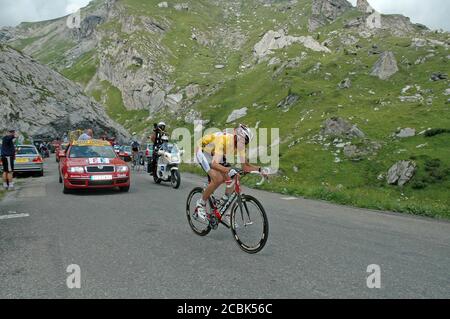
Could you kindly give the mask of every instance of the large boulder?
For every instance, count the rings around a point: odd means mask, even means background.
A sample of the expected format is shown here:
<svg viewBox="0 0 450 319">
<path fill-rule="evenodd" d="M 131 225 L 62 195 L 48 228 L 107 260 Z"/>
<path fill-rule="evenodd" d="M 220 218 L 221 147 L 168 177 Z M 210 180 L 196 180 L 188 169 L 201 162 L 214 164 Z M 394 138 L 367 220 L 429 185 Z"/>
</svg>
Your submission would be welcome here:
<svg viewBox="0 0 450 319">
<path fill-rule="evenodd" d="M 283 30 L 276 31 L 270 30 L 263 37 L 254 47 L 254 55 L 258 58 L 262 58 L 273 53 L 273 50 L 281 49 L 289 46 L 295 43 L 298 43 L 303 45 L 307 48 L 317 52 L 323 52 L 330 53 L 331 51 L 327 48 L 315 40 L 310 36 L 302 36 L 298 37 L 286 35 L 285 31 Z"/>
<path fill-rule="evenodd" d="M 388 79 L 399 71 L 397 64 L 397 62 L 395 56 L 393 52 L 387 51 L 382 53 L 379 59 L 374 66 L 371 73 L 372 76 L 376 76 L 380 79 L 382 80 L 386 80 Z"/>
<path fill-rule="evenodd" d="M 195 124 L 196 122 L 200 122 L 200 120 L 203 124 L 205 121 L 201 120 L 202 116 L 201 112 L 194 110 L 190 110 L 186 115 L 184 121 L 187 123 L 191 124 Z"/>
<path fill-rule="evenodd" d="M 405 138 L 414 137 L 416 134 L 416 130 L 412 128 L 406 128 L 402 129 L 394 135 L 398 138 Z"/>
<path fill-rule="evenodd" d="M 301 97 L 295 94 L 289 94 L 287 97 L 278 103 L 277 107 L 282 109 L 287 110 L 293 105 L 299 101 L 300 98 Z"/>
<path fill-rule="evenodd" d="M 355 125 L 353 125 L 347 121 L 343 119 L 338 117 L 339 118 L 333 118 L 325 120 L 324 126 L 322 130 L 322 135 L 335 137 L 358 138 L 364 138 L 365 134 Z"/>
<path fill-rule="evenodd" d="M 343 149 L 344 155 L 348 158 L 353 161 L 359 161 L 369 156 L 374 155 L 380 150 L 382 146 L 380 143 L 367 140 L 363 140 L 365 142 L 358 145 L 354 144 L 346 144 Z"/>
<path fill-rule="evenodd" d="M 310 32 L 314 31 L 318 28 L 326 25 L 333 22 L 345 12 L 352 9 L 352 5 L 348 1 L 344 0 L 313 0 L 312 7 L 312 15 L 309 20 L 309 24 L 308 27 Z"/>
<path fill-rule="evenodd" d="M 372 13 L 374 10 L 371 6 L 367 0 L 357 0 L 357 4 L 356 6 L 359 11 L 365 13 Z"/>
<path fill-rule="evenodd" d="M 245 108 L 235 110 L 231 113 L 227 119 L 226 123 L 232 123 L 241 118 L 245 117 L 247 114 L 248 109 L 247 107 L 243 107 Z"/>
<path fill-rule="evenodd" d="M 189 84 L 185 89 L 186 98 L 188 99 L 192 99 L 199 95 L 201 93 L 201 89 L 199 85 L 195 84 Z"/>
<path fill-rule="evenodd" d="M 352 83 L 350 79 L 348 78 L 345 79 L 339 83 L 338 87 L 341 89 L 348 89 L 352 87 Z"/>
<path fill-rule="evenodd" d="M 387 183 L 391 185 L 395 185 L 402 186 L 409 182 L 413 177 L 416 171 L 416 164 L 411 161 L 399 161 L 390 168 L 387 175 Z"/>
</svg>

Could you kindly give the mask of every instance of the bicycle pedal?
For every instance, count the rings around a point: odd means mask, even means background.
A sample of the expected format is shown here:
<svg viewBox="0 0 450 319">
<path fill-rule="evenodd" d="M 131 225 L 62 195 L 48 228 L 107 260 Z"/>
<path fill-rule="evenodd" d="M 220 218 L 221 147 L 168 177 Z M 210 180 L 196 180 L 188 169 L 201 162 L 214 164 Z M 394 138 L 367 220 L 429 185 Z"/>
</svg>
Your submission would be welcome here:
<svg viewBox="0 0 450 319">
<path fill-rule="evenodd" d="M 218 229 L 219 225 L 219 220 L 216 216 L 212 215 L 210 218 L 210 227 L 214 230 Z"/>
</svg>

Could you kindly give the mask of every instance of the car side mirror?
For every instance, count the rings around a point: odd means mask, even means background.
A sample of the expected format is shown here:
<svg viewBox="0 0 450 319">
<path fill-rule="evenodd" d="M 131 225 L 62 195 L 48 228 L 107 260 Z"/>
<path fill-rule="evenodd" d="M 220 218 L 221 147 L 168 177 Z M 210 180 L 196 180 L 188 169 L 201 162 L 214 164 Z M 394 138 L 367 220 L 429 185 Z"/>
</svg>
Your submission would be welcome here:
<svg viewBox="0 0 450 319">
<path fill-rule="evenodd" d="M 185 150 L 180 150 L 180 155 L 184 155 L 185 154 Z"/>
</svg>

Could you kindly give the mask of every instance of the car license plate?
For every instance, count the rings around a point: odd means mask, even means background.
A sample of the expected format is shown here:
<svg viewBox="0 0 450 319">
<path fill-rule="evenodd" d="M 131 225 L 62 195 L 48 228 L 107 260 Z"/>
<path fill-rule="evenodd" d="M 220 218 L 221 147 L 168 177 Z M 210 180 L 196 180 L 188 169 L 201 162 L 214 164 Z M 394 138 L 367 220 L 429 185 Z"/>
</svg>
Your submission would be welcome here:
<svg viewBox="0 0 450 319">
<path fill-rule="evenodd" d="M 90 177 L 91 181 L 108 181 L 113 179 L 112 175 L 95 175 Z"/>
<path fill-rule="evenodd" d="M 16 161 L 16 163 L 28 163 L 29 161 L 29 159 L 27 158 L 17 158 Z"/>
</svg>

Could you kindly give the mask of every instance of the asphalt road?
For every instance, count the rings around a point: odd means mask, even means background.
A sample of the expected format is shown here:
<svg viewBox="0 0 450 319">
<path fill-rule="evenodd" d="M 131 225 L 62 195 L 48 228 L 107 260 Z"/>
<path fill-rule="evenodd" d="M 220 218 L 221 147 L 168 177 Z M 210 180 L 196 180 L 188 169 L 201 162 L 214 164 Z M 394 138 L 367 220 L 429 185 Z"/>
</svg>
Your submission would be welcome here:
<svg viewBox="0 0 450 319">
<path fill-rule="evenodd" d="M 311 200 L 286 198 L 282 195 L 252 190 L 248 192 L 261 200 L 269 216 L 270 234 L 266 248 L 258 255 L 248 255 L 241 251 L 233 240 L 229 230 L 221 227 L 204 239 L 193 234 L 187 222 L 184 210 L 187 195 L 193 187 L 202 185 L 204 179 L 184 173 L 181 189 L 175 191 L 168 185 L 155 185 L 149 175 L 142 173 L 134 174 L 131 192 L 126 194 L 113 191 L 85 192 L 63 196 L 62 187 L 58 182 L 56 165 L 52 159 L 47 162 L 46 177 L 22 179 L 20 189 L 10 193 L 0 204 L 0 298 L 291 298 L 450 298 L 450 223 L 407 216 L 349 208 Z M 381 266 L 381 289 L 369 289 L 366 284 L 367 268 L 371 263 Z M 67 267 L 72 264 L 80 265 L 81 272 L 81 289 L 69 289 L 66 284 Z M 12 214 L 24 214 L 17 218 L 4 218 Z"/>
</svg>

